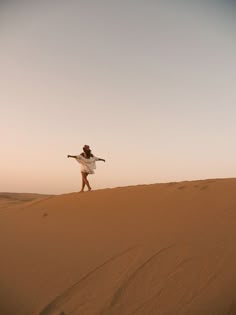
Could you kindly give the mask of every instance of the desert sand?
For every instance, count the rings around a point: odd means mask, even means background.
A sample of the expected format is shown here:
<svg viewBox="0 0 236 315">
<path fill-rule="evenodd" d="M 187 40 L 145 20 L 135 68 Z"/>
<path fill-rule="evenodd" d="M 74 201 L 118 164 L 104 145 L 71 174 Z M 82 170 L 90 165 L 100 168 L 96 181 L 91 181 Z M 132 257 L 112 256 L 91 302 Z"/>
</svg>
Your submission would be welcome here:
<svg viewBox="0 0 236 315">
<path fill-rule="evenodd" d="M 32 201 L 37 199 L 40 200 L 50 197 L 50 195 L 46 195 L 29 193 L 15 193 L 3 192 L 5 193 L 0 193 L 0 209 L 2 208 L 6 208 L 20 203 L 24 203 L 28 201 Z"/>
<path fill-rule="evenodd" d="M 0 315 L 168 315 L 188 314 L 199 315 L 236 315 L 236 179 L 212 179 L 208 180 L 123 187 L 93 191 L 81 194 L 76 193 L 54 196 L 38 196 L 27 199 L 25 195 L 11 196 L 0 198 L 0 243 L 1 253 L 0 276 Z"/>
</svg>

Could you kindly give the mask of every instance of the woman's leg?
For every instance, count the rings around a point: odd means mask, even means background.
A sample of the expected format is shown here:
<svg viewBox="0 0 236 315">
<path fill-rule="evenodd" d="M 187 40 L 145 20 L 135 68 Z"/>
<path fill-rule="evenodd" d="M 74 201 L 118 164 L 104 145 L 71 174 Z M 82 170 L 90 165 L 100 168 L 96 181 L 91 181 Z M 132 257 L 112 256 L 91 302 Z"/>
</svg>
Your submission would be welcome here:
<svg viewBox="0 0 236 315">
<path fill-rule="evenodd" d="M 87 176 L 90 174 L 86 173 L 85 178 L 86 181 L 85 182 L 87 186 L 89 191 L 92 189 L 87 178 Z"/>
<path fill-rule="evenodd" d="M 88 173 L 81 172 L 82 176 L 82 187 L 81 192 L 85 191 L 84 190 L 85 184 L 87 186 L 89 191 L 91 190 L 91 187 L 89 183 L 87 178 L 88 174 Z"/>
<path fill-rule="evenodd" d="M 83 192 L 84 191 L 85 183 L 84 179 L 85 175 L 84 177 L 85 173 L 83 172 L 81 172 L 82 180 L 82 187 L 80 192 Z"/>
</svg>

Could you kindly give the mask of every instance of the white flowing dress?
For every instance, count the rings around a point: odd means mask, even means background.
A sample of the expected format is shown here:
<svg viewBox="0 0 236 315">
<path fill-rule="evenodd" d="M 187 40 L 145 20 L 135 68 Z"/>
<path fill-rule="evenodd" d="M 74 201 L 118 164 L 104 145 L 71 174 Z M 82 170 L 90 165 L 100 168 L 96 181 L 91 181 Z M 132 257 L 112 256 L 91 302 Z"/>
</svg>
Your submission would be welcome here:
<svg viewBox="0 0 236 315">
<path fill-rule="evenodd" d="M 77 162 L 80 164 L 81 168 L 81 172 L 88 173 L 88 174 L 92 174 L 96 173 L 94 171 L 96 168 L 96 161 L 100 160 L 99 159 L 99 158 L 95 156 L 88 158 L 86 158 L 81 155 L 77 155 L 76 158 Z"/>
</svg>

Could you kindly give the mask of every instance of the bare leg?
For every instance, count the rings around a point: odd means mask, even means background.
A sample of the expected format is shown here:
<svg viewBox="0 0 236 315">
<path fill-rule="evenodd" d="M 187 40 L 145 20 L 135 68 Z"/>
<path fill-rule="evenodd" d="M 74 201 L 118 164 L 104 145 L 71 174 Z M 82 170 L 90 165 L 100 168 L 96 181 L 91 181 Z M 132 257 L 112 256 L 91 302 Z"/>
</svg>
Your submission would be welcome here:
<svg viewBox="0 0 236 315">
<path fill-rule="evenodd" d="M 85 191 L 84 190 L 85 184 L 87 186 L 89 191 L 91 190 L 91 187 L 89 183 L 87 178 L 88 174 L 88 173 L 81 172 L 82 176 L 82 187 L 81 192 Z"/>
<path fill-rule="evenodd" d="M 82 178 L 82 187 L 80 191 L 81 192 L 85 191 L 84 190 L 85 184 L 84 177 L 85 173 L 81 172 Z"/>
<path fill-rule="evenodd" d="M 89 173 L 86 173 L 85 178 L 85 182 L 87 186 L 89 191 L 91 191 L 92 188 L 91 187 L 87 178 L 88 174 Z"/>
</svg>

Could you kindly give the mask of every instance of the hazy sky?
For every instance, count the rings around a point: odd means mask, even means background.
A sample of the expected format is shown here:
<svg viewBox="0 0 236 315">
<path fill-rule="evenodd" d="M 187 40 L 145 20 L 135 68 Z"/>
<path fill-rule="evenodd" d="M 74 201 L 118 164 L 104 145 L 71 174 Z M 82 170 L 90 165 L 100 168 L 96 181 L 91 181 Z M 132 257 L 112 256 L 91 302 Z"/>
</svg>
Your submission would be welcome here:
<svg viewBox="0 0 236 315">
<path fill-rule="evenodd" d="M 65 193 L 78 190 L 80 186 L 80 168 L 76 161 L 66 158 L 66 154 L 80 154 L 83 144 L 90 144 L 95 155 L 107 159 L 106 163 L 98 162 L 96 175 L 90 177 L 92 187 L 99 188 L 173 181 L 236 176 L 236 148 L 235 144 L 236 128 L 236 36 L 235 1 L 153 0 L 74 0 L 8 1 L 0 1 L 0 40 L 1 44 L 0 59 L 0 130 L 1 140 L 0 191 L 22 192 Z"/>
</svg>

